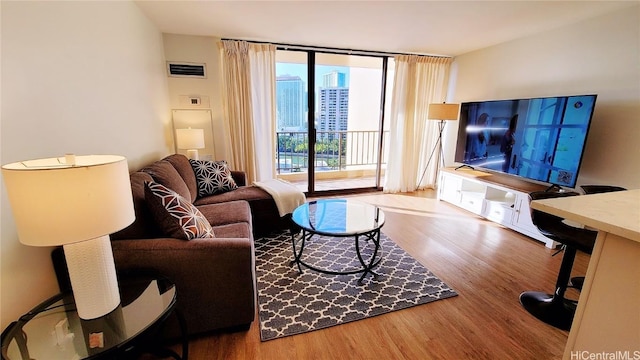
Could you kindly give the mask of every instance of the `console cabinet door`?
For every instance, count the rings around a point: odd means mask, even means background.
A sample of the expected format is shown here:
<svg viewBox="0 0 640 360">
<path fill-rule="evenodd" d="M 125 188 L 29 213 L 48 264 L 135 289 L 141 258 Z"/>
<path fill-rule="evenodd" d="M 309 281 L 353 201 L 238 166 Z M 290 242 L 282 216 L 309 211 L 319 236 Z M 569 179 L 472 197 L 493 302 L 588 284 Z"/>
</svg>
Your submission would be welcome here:
<svg viewBox="0 0 640 360">
<path fill-rule="evenodd" d="M 443 173 L 441 177 L 440 187 L 438 192 L 440 200 L 446 201 L 456 205 L 459 205 L 461 198 L 461 194 L 462 180 L 460 177 L 452 176 L 448 176 L 447 174 Z"/>
<path fill-rule="evenodd" d="M 513 219 L 513 225 L 529 232 L 537 230 L 531 219 L 531 212 L 529 204 L 529 200 L 528 195 L 524 194 L 520 194 L 516 199 L 515 208 Z"/>
</svg>

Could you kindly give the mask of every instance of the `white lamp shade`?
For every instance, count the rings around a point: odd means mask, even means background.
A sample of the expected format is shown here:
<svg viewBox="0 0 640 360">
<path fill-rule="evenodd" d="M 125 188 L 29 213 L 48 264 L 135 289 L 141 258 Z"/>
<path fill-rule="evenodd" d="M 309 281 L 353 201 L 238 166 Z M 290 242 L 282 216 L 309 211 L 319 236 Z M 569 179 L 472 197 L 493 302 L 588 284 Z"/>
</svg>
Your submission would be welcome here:
<svg viewBox="0 0 640 360">
<path fill-rule="evenodd" d="M 68 160 L 75 159 L 75 165 L 69 164 L 64 157 L 25 161 L 4 165 L 2 171 L 20 242 L 26 245 L 37 246 L 51 246 L 68 244 L 100 237 L 122 229 L 132 223 L 135 217 L 127 163 L 125 157 L 110 155 L 91 155 L 87 156 L 67 156 Z"/>
<path fill-rule="evenodd" d="M 430 104 L 428 109 L 429 119 L 440 120 L 458 120 L 459 114 L 459 104 L 436 103 Z"/>
<path fill-rule="evenodd" d="M 176 129 L 176 140 L 178 149 L 192 150 L 193 149 L 201 149 L 205 148 L 204 129 L 193 129 L 189 128 L 187 129 Z"/>
</svg>

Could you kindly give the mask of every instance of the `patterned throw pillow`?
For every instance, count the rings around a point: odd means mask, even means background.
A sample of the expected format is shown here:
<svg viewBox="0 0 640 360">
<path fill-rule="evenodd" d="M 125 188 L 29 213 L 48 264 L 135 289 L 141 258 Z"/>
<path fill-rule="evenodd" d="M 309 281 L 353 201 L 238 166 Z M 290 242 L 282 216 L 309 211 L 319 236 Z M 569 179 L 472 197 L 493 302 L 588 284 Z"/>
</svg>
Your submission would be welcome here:
<svg viewBox="0 0 640 360">
<path fill-rule="evenodd" d="M 231 175 L 231 172 L 226 161 L 207 161 L 195 160 L 189 159 L 191 165 L 195 173 L 198 189 L 198 197 L 202 197 L 225 192 L 237 189 L 238 187 Z"/>
<path fill-rule="evenodd" d="M 214 237 L 213 229 L 208 221 L 200 211 L 191 203 L 177 193 L 160 184 L 153 182 L 145 182 L 145 197 L 155 221 L 159 224 L 163 232 L 167 235 L 178 239 L 189 240 L 197 238 L 210 238 Z"/>
</svg>

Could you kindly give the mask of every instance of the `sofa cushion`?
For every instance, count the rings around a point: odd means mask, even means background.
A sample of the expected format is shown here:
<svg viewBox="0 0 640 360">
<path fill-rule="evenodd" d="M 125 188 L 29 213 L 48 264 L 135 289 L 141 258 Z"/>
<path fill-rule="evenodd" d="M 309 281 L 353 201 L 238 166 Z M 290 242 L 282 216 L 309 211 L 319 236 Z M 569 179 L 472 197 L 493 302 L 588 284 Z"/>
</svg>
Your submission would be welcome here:
<svg viewBox="0 0 640 360">
<path fill-rule="evenodd" d="M 238 187 L 231 175 L 231 172 L 226 161 L 205 161 L 188 159 L 195 173 L 197 185 L 198 185 L 198 198 L 199 198 L 226 192 L 237 189 Z"/>
<path fill-rule="evenodd" d="M 275 208 L 275 203 L 271 195 L 264 190 L 256 186 L 243 186 L 235 190 L 212 196 L 197 199 L 194 204 L 198 206 L 206 204 L 212 204 L 240 200 L 246 200 L 251 204 L 257 200 L 265 200 L 273 202 Z"/>
<path fill-rule="evenodd" d="M 174 154 L 166 157 L 164 159 L 172 164 L 184 181 L 188 188 L 190 192 L 192 203 L 197 197 L 198 189 L 195 174 L 193 169 L 187 157 L 181 154 Z"/>
<path fill-rule="evenodd" d="M 223 203 L 202 205 L 197 207 L 200 211 L 214 228 L 220 225 L 245 222 L 250 225 L 252 224 L 252 217 L 250 207 L 247 201 L 241 200 L 236 201 L 231 201 Z M 220 237 L 220 236 L 216 231 L 216 236 Z"/>
<path fill-rule="evenodd" d="M 145 194 L 150 210 L 154 217 L 157 223 L 166 235 L 176 238 L 186 240 L 190 240 L 196 238 L 207 238 L 214 237 L 213 229 L 203 214 L 191 203 L 174 191 L 158 183 L 148 181 L 145 185 Z"/>
<path fill-rule="evenodd" d="M 232 170 L 231 173 L 232 176 L 234 180 L 239 187 L 248 185 L 246 183 L 246 173 L 243 171 L 236 171 Z"/>
<path fill-rule="evenodd" d="M 188 187 L 174 166 L 168 161 L 164 160 L 160 160 L 141 170 L 148 173 L 151 175 L 155 182 L 161 184 L 177 193 L 191 203 L 194 199 L 192 197 Z"/>
<path fill-rule="evenodd" d="M 111 239 L 117 240 L 122 239 L 141 239 L 159 237 L 161 234 L 148 207 L 145 197 L 145 182 L 151 182 L 153 179 L 150 174 L 138 171 L 131 174 L 130 178 L 135 215 L 135 219 L 133 223 L 127 227 L 111 235 Z"/>
<path fill-rule="evenodd" d="M 214 227 L 214 231 L 216 232 L 216 235 L 222 238 L 247 238 L 253 240 L 252 230 L 250 225 L 246 223 L 229 223 L 231 224 L 222 225 Z"/>
<path fill-rule="evenodd" d="M 243 200 L 249 203 L 252 220 L 253 235 L 257 238 L 278 229 L 282 229 L 287 228 L 290 224 L 288 217 L 280 217 L 279 212 L 274 200 L 268 192 L 256 186 L 242 186 L 235 190 L 224 193 L 197 199 L 194 203 L 199 208 L 207 204 L 215 204 L 226 203 L 237 200 Z M 206 213 L 205 215 L 211 221 Z"/>
</svg>

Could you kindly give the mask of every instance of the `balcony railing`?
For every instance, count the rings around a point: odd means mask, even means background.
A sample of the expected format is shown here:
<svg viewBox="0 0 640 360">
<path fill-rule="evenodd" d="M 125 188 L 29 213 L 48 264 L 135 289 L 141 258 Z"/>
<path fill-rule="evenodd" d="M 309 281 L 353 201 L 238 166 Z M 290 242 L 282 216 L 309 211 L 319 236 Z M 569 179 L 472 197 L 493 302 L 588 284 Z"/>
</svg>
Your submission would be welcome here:
<svg viewBox="0 0 640 360">
<path fill-rule="evenodd" d="M 347 170 L 359 167 L 373 167 L 377 165 L 379 153 L 378 148 L 380 132 L 372 130 L 373 131 L 337 131 L 317 132 L 316 144 L 315 171 L 324 171 Z M 307 172 L 309 165 L 308 132 L 277 132 L 277 174 L 297 172 Z M 385 130 L 382 135 L 382 164 L 386 164 L 386 157 L 389 132 Z"/>
</svg>

